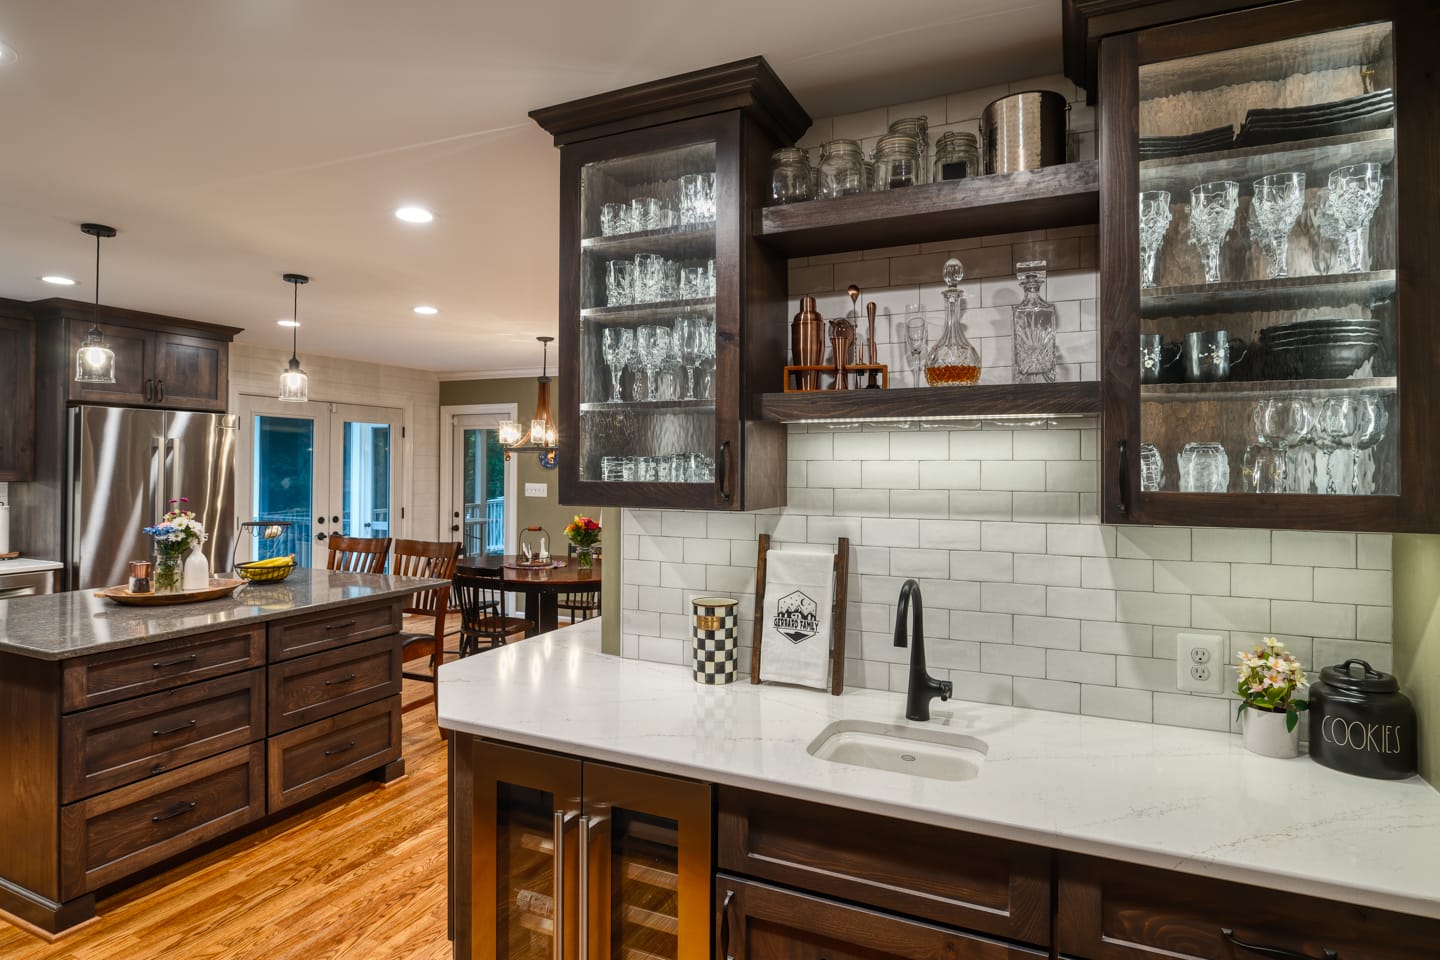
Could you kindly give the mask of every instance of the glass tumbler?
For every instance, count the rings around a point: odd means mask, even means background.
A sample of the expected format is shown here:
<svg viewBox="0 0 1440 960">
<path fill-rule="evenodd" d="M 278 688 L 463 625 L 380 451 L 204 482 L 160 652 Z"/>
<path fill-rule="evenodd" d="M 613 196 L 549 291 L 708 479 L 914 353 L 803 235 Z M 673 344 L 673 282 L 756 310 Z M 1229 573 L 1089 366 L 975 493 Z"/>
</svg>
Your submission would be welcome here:
<svg viewBox="0 0 1440 960">
<path fill-rule="evenodd" d="M 610 236 L 629 233 L 630 208 L 628 204 L 620 203 L 607 203 L 602 205 L 601 212 L 601 230 L 602 236 Z"/>
<path fill-rule="evenodd" d="M 606 286 L 606 305 L 612 307 L 629 305 L 635 302 L 635 265 L 630 261 L 611 261 L 607 263 Z"/>
<path fill-rule="evenodd" d="M 1214 442 L 1190 442 L 1185 445 L 1178 457 L 1179 475 L 1179 487 L 1182 492 L 1205 493 L 1223 493 L 1228 491 L 1230 480 L 1230 467 L 1227 454 L 1221 444 Z"/>
<path fill-rule="evenodd" d="M 1163 457 L 1153 443 L 1141 443 L 1140 454 L 1140 478 L 1142 491 L 1153 492 L 1162 490 L 1165 482 L 1165 470 Z"/>
</svg>

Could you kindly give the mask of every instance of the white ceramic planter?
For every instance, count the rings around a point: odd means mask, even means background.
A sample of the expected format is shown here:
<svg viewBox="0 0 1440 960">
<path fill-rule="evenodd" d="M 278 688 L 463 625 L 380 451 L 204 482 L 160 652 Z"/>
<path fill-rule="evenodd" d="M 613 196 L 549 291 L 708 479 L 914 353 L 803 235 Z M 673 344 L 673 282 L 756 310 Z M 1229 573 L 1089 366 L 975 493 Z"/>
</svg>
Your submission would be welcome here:
<svg viewBox="0 0 1440 960">
<path fill-rule="evenodd" d="M 186 591 L 201 590 L 209 587 L 210 572 L 207 559 L 198 546 L 191 549 L 183 563 L 182 571 L 182 589 Z"/>
<path fill-rule="evenodd" d="M 1243 745 L 1250 751 L 1263 756 L 1281 759 L 1293 759 L 1299 755 L 1300 722 L 1296 724 L 1293 730 L 1286 730 L 1286 713 L 1271 713 L 1247 707 L 1242 712 Z"/>
</svg>

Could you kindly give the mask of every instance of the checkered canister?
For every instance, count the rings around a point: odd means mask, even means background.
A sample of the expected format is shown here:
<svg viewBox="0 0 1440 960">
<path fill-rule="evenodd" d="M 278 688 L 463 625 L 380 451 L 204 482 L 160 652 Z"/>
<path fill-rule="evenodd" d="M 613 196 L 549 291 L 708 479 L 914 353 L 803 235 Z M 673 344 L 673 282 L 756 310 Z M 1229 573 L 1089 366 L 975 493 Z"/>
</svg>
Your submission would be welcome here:
<svg viewBox="0 0 1440 960">
<path fill-rule="evenodd" d="M 693 599 L 694 614 L 693 643 L 695 680 L 700 683 L 714 685 L 727 684 L 735 680 L 737 675 L 738 654 L 737 603 L 734 599 L 709 597 Z"/>
</svg>

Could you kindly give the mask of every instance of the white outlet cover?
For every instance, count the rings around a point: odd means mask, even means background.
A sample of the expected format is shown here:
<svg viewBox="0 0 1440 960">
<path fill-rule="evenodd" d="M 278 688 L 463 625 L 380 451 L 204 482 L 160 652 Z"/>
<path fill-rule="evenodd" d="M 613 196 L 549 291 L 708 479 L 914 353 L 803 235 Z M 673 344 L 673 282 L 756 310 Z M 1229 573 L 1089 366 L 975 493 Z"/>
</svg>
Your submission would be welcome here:
<svg viewBox="0 0 1440 960">
<path fill-rule="evenodd" d="M 548 483 L 525 483 L 525 497 L 537 497 L 542 498 L 548 496 Z"/>
<path fill-rule="evenodd" d="M 1176 688 L 1182 691 L 1213 694 L 1223 694 L 1230 672 L 1224 658 L 1224 640 L 1221 634 L 1177 633 L 1176 664 Z"/>
</svg>

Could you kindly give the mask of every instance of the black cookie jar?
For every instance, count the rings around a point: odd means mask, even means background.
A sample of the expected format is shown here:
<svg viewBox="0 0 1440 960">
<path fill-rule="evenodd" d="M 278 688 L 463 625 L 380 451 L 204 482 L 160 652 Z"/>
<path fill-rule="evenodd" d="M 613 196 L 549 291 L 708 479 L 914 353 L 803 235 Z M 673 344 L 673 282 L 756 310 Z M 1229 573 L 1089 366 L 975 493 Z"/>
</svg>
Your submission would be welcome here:
<svg viewBox="0 0 1440 960">
<path fill-rule="evenodd" d="M 1321 669 L 1319 682 L 1309 687 L 1309 753 L 1319 763 L 1346 773 L 1378 779 L 1400 779 L 1412 775 L 1417 768 L 1416 717 L 1412 704 L 1400 691 L 1395 676 L 1375 670 L 1364 660 L 1350 659 L 1341 664 Z"/>
</svg>

